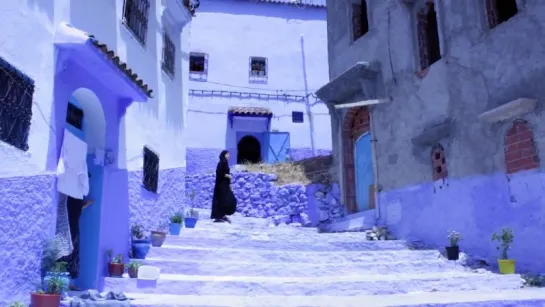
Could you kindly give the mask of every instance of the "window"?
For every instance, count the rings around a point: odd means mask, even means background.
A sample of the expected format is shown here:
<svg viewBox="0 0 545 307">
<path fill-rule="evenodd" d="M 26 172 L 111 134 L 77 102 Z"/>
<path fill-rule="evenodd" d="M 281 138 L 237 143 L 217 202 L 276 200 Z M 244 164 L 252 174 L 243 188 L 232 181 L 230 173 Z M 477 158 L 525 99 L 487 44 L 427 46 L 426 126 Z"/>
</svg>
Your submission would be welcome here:
<svg viewBox="0 0 545 307">
<path fill-rule="evenodd" d="M 419 57 L 421 70 L 424 70 L 436 62 L 441 59 L 438 25 L 434 2 L 430 0 L 427 0 L 424 8 L 419 11 L 417 15 L 417 29 Z"/>
<path fill-rule="evenodd" d="M 156 193 L 158 188 L 159 166 L 159 156 L 154 152 L 150 149 L 144 145 L 143 155 L 144 153 L 143 177 L 143 184 L 145 189 L 151 192 Z"/>
<path fill-rule="evenodd" d="M 517 0 L 486 0 L 486 7 L 487 17 L 490 30 L 491 29 L 515 16 L 518 12 Z"/>
<path fill-rule="evenodd" d="M 190 72 L 195 73 L 205 73 L 206 71 L 206 56 L 205 54 L 191 53 L 190 56 L 190 62 L 189 60 L 190 68 Z"/>
<path fill-rule="evenodd" d="M 433 146 L 431 153 L 431 159 L 433 170 L 433 179 L 436 180 L 443 179 L 448 177 L 448 172 L 446 163 L 446 159 L 444 149 L 441 144 L 437 144 Z"/>
<path fill-rule="evenodd" d="M 252 57 L 250 60 L 250 75 L 254 77 L 267 77 L 267 59 L 262 57 Z"/>
<path fill-rule="evenodd" d="M 172 41 L 166 31 L 163 35 L 163 59 L 162 68 L 168 75 L 173 76 L 175 75 L 175 49 L 176 49 L 175 45 Z"/>
<path fill-rule="evenodd" d="M 302 112 L 297 111 L 293 111 L 292 114 L 292 122 L 295 123 L 303 123 L 304 121 L 304 113 Z"/>
<path fill-rule="evenodd" d="M 9 144 L 21 150 L 25 151 L 29 148 L 27 144 L 32 115 L 32 104 L 34 89 L 34 81 L 0 57 L 0 140 Z"/>
<path fill-rule="evenodd" d="M 82 129 L 83 119 L 84 114 L 83 110 L 77 107 L 71 103 L 68 103 L 66 122 L 67 123 L 80 130 Z"/>
<path fill-rule="evenodd" d="M 361 0 L 360 4 L 352 4 L 352 21 L 353 39 L 354 41 L 358 39 L 364 35 L 369 31 L 369 25 L 367 11 L 367 5 L 366 0 Z"/>
<path fill-rule="evenodd" d="M 123 16 L 125 25 L 127 26 L 137 39 L 142 45 L 146 45 L 147 38 L 148 24 L 148 17 L 150 6 L 149 0 L 125 0 Z"/>
</svg>

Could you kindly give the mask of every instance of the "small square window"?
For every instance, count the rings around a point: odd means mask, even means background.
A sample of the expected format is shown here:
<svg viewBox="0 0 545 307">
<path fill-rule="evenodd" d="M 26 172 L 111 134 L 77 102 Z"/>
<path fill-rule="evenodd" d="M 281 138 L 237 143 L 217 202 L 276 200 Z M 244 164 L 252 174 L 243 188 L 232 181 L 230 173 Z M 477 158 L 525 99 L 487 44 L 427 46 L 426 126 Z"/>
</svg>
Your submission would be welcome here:
<svg viewBox="0 0 545 307">
<path fill-rule="evenodd" d="M 149 147 L 144 146 L 143 151 L 144 160 L 143 171 L 143 185 L 145 189 L 156 194 L 158 189 L 159 165 L 159 156 L 153 151 Z"/>
<path fill-rule="evenodd" d="M 262 57 L 251 57 L 250 60 L 250 76 L 255 77 L 267 77 L 267 59 Z"/>
<path fill-rule="evenodd" d="M 295 123 L 303 123 L 304 121 L 304 113 L 302 112 L 297 111 L 293 111 L 292 114 L 292 122 Z"/>
<path fill-rule="evenodd" d="M 193 73 L 205 73 L 206 71 L 206 56 L 205 54 L 195 53 L 191 53 L 190 56 L 190 72 Z"/>
<path fill-rule="evenodd" d="M 82 127 L 84 114 L 83 110 L 71 103 L 68 103 L 66 122 L 67 123 L 71 125 L 77 129 L 82 130 Z"/>
</svg>

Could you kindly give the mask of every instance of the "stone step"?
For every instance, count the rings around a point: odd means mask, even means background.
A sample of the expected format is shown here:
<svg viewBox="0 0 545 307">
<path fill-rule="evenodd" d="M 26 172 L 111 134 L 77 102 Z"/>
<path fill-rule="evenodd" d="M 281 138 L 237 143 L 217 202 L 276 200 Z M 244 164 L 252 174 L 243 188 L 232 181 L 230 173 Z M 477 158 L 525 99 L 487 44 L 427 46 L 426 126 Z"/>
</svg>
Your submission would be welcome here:
<svg viewBox="0 0 545 307">
<path fill-rule="evenodd" d="M 528 289 L 493 291 L 436 292 L 367 296 L 368 295 L 346 296 L 253 296 L 248 295 L 234 296 L 213 295 L 209 296 L 193 295 L 153 295 L 137 293 L 127 293 L 129 297 L 136 299 L 130 304 L 135 307 L 185 307 L 189 306 L 226 307 L 241 306 L 264 307 L 298 307 L 302 306 L 325 307 L 358 307 L 362 306 L 369 307 L 422 307 L 426 306 L 434 307 L 545 307 L 545 290 L 532 288 Z"/>
<path fill-rule="evenodd" d="M 415 273 L 461 271 L 468 271 L 467 268 L 459 264 L 441 259 L 430 260 L 402 261 L 368 262 L 317 263 L 313 262 L 249 262 L 245 261 L 229 262 L 219 260 L 203 261 L 198 259 L 194 260 L 174 259 L 149 258 L 143 261 L 146 264 L 155 266 L 160 268 L 162 273 L 173 274 L 196 275 L 210 276 L 217 275 L 219 271 L 222 275 L 235 276 L 254 276 L 277 277 L 319 277 L 328 276 L 333 272 L 339 275 L 373 275 L 382 274 Z"/>
<path fill-rule="evenodd" d="M 225 248 L 242 248 L 253 249 L 307 251 L 328 251 L 341 250 L 345 251 L 390 250 L 400 250 L 407 249 L 407 245 L 405 241 L 396 240 L 386 241 L 368 241 L 363 238 L 358 241 L 353 240 L 351 241 L 337 242 L 334 240 L 326 240 L 324 235 L 324 240 L 314 239 L 309 238 L 306 240 L 297 240 L 286 238 L 284 241 L 277 238 L 273 239 L 267 236 L 258 236 L 247 238 L 239 238 L 223 239 L 207 238 L 185 237 L 181 236 L 177 238 L 170 236 L 165 242 L 166 246 L 208 247 Z"/>
<path fill-rule="evenodd" d="M 295 251 L 260 249 L 242 249 L 228 248 L 180 246 L 164 245 L 161 247 L 152 247 L 147 257 L 148 258 L 190 260 L 235 262 L 243 260 L 247 262 L 263 262 L 267 263 L 280 262 L 340 263 L 345 262 L 363 262 L 416 261 L 436 260 L 441 257 L 439 252 L 435 250 L 390 250 L 346 251 L 330 251 L 326 252 L 312 251 Z"/>
<path fill-rule="evenodd" d="M 123 278 L 104 278 L 104 291 L 113 291 L 134 292 L 154 294 L 172 294 L 185 295 L 189 294 L 210 295 L 310 295 L 349 295 L 374 295 L 407 293 L 419 291 L 426 292 L 437 292 L 483 290 L 493 290 L 516 289 L 522 287 L 522 281 L 519 275 L 500 275 L 485 273 L 448 272 L 444 273 L 388 274 L 357 276 L 301 277 L 259 277 L 237 276 L 206 276 L 163 274 L 154 286 L 144 285 L 135 279 Z"/>
</svg>

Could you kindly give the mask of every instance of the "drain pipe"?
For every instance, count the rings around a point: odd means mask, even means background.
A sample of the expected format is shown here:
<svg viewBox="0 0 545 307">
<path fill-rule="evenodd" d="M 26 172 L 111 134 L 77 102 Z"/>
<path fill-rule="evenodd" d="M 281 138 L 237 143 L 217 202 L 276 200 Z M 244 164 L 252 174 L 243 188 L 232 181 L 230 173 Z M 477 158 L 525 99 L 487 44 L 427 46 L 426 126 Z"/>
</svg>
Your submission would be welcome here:
<svg viewBox="0 0 545 307">
<path fill-rule="evenodd" d="M 373 117 L 373 113 L 372 111 L 375 107 L 371 108 L 370 107 L 369 118 L 370 129 L 371 135 L 372 157 L 373 171 L 374 189 L 375 211 L 375 215 L 376 223 L 381 217 L 381 210 L 379 198 L 378 196 L 380 187 L 379 180 L 378 172 L 377 153 L 376 148 L 377 148 L 376 144 L 377 142 L 375 132 L 374 122 Z"/>
</svg>

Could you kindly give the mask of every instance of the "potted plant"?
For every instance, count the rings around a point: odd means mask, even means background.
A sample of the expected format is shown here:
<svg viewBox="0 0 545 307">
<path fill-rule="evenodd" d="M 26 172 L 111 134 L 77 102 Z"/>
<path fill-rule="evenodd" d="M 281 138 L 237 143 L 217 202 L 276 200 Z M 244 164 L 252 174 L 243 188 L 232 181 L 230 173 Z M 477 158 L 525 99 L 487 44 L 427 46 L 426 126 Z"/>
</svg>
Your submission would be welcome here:
<svg viewBox="0 0 545 307">
<path fill-rule="evenodd" d="M 164 222 L 166 223 L 161 223 L 156 229 L 151 232 L 151 245 L 154 247 L 161 247 L 165 240 L 168 229 L 168 223 Z"/>
<path fill-rule="evenodd" d="M 142 225 L 136 224 L 131 227 L 131 231 L 132 237 L 131 242 L 132 258 L 137 259 L 145 259 L 151 247 L 151 243 L 146 234 Z"/>
<path fill-rule="evenodd" d="M 170 235 L 179 235 L 181 230 L 182 223 L 184 219 L 184 215 L 183 212 L 179 211 L 174 214 L 170 217 L 170 221 L 169 228 Z"/>
<path fill-rule="evenodd" d="M 119 254 L 114 257 L 112 257 L 112 251 L 108 249 L 107 254 L 107 255 L 109 259 L 108 266 L 108 272 L 110 277 L 122 277 L 123 273 L 124 273 L 124 268 L 123 255 Z"/>
<path fill-rule="evenodd" d="M 199 212 L 193 208 L 195 195 L 196 195 L 194 188 L 189 195 L 191 203 L 191 209 L 189 209 L 185 215 L 184 222 L 186 228 L 195 228 L 197 222 L 199 217 Z"/>
<path fill-rule="evenodd" d="M 458 260 L 459 258 L 459 252 L 460 252 L 459 248 L 458 243 L 461 239 L 461 234 L 455 231 L 451 231 L 448 236 L 451 245 L 446 247 L 447 257 L 448 260 Z"/>
<path fill-rule="evenodd" d="M 49 279 L 54 278 L 58 278 L 62 280 L 63 282 L 64 287 L 62 289 L 61 294 L 64 295 L 68 292 L 69 285 L 70 283 L 70 275 L 67 268 L 68 268 L 68 263 L 66 262 L 56 262 L 54 266 L 49 270 L 46 273 L 43 279 L 43 284 L 45 289 L 48 283 Z"/>
<path fill-rule="evenodd" d="M 128 274 L 130 278 L 137 278 L 138 276 L 138 269 L 142 264 L 139 262 L 132 260 L 126 265 L 126 266 L 128 273 Z"/>
<path fill-rule="evenodd" d="M 58 260 L 60 257 L 60 250 L 59 243 L 56 239 L 52 239 L 46 241 L 43 247 L 42 254 L 41 262 L 41 266 L 43 282 L 43 287 L 46 288 L 47 280 L 54 276 L 61 278 L 66 286 L 62 290 L 61 294 L 65 294 L 67 293 L 70 281 L 70 276 L 67 269 L 69 264 L 65 262 L 59 262 Z"/>
<path fill-rule="evenodd" d="M 40 283 L 37 291 L 31 293 L 31 307 L 60 307 L 62 289 L 67 286 L 61 278 L 55 276 L 50 278 L 45 286 Z"/>
<path fill-rule="evenodd" d="M 498 243 L 497 249 L 501 251 L 500 257 L 498 261 L 499 270 L 501 274 L 515 274 L 515 259 L 508 259 L 508 251 L 510 247 L 514 240 L 514 236 L 512 228 L 503 228 L 500 233 L 493 233 L 491 241 L 497 241 Z"/>
</svg>

